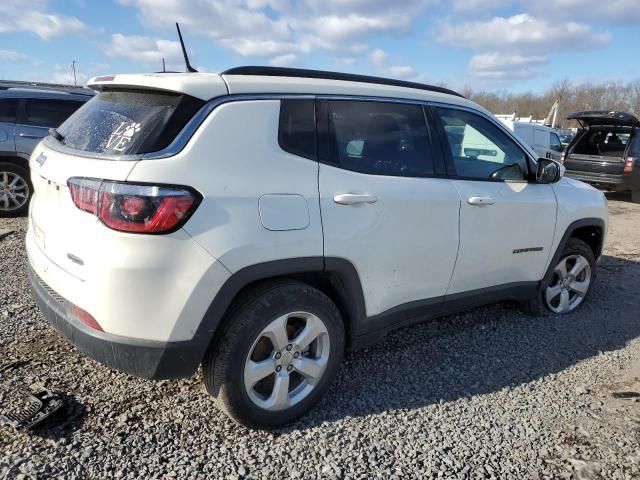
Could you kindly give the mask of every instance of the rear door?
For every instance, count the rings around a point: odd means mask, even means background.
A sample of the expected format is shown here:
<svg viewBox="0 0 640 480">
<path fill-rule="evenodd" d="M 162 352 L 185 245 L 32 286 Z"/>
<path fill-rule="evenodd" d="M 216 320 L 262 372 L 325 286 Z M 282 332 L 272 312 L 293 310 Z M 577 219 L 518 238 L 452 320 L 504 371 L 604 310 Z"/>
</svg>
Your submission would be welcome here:
<svg viewBox="0 0 640 480">
<path fill-rule="evenodd" d="M 460 219 L 460 248 L 448 295 L 522 282 L 538 282 L 544 273 L 555 229 L 557 202 L 551 186 L 533 183 L 527 153 L 504 130 L 484 116 L 462 109 L 434 108 L 439 124 L 445 156 L 455 186 L 461 198 Z"/>
<path fill-rule="evenodd" d="M 363 286 L 367 316 L 373 316 L 403 304 L 424 299 L 434 299 L 434 304 L 442 301 L 451 277 L 458 249 L 458 223 L 460 199 L 450 180 L 444 178 L 444 166 L 432 150 L 432 136 L 426 123 L 423 108 L 417 105 L 370 101 L 342 100 L 318 100 L 319 172 L 319 188 L 324 237 L 324 256 L 346 258 L 355 266 Z"/>
<path fill-rule="evenodd" d="M 64 100 L 41 98 L 32 98 L 24 101 L 18 113 L 18 118 L 16 128 L 16 148 L 19 153 L 27 156 L 31 154 L 35 147 L 48 133 L 49 128 L 57 128 L 74 112 L 83 104 L 83 102 L 74 100 Z"/>
<path fill-rule="evenodd" d="M 14 155 L 15 149 L 15 138 L 14 140 L 16 116 L 20 99 L 12 98 L 0 98 L 0 154 Z"/>
</svg>

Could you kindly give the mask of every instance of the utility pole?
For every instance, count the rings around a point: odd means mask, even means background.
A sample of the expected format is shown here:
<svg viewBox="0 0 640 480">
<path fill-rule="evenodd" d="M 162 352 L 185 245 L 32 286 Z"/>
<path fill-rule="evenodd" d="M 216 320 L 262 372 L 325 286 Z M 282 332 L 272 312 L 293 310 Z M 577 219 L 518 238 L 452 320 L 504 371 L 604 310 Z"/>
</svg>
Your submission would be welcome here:
<svg viewBox="0 0 640 480">
<path fill-rule="evenodd" d="M 71 66 L 73 73 L 74 86 L 77 86 L 76 75 L 76 71 L 75 66 L 76 62 L 77 61 L 73 60 Z"/>
<path fill-rule="evenodd" d="M 163 56 L 162 61 L 162 69 L 163 73 L 166 72 L 165 64 L 165 60 Z"/>
</svg>

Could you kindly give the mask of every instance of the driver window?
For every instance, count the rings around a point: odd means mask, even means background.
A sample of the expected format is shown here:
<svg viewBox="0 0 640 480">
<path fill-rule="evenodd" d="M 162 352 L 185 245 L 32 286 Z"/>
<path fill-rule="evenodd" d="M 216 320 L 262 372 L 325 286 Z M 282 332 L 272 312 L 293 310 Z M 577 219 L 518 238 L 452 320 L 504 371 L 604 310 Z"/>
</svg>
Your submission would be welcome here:
<svg viewBox="0 0 640 480">
<path fill-rule="evenodd" d="M 550 149 L 558 152 L 562 152 L 563 148 L 559 138 L 557 134 L 552 132 L 550 132 Z"/>
<path fill-rule="evenodd" d="M 495 125 L 478 115 L 464 111 L 451 109 L 437 108 L 436 110 L 444 128 L 458 178 L 500 181 L 510 180 L 516 181 L 525 179 L 528 171 L 526 155 L 522 149 Z"/>
<path fill-rule="evenodd" d="M 433 166 L 428 140 L 428 132 L 422 107 L 418 105 L 368 101 L 334 100 L 328 101 L 329 131 L 329 156 L 328 161 L 342 168 L 367 174 L 397 176 L 425 176 L 433 174 Z"/>
</svg>

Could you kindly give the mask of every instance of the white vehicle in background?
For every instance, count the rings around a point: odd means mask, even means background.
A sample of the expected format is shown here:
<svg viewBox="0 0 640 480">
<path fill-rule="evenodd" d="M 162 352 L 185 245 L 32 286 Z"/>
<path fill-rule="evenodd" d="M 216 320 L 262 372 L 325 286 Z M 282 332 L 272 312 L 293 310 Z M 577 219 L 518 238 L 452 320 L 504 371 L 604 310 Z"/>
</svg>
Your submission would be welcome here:
<svg viewBox="0 0 640 480">
<path fill-rule="evenodd" d="M 512 120 L 510 115 L 508 119 L 503 115 L 497 115 L 497 118 L 510 130 L 517 136 L 531 147 L 537 153 L 539 157 L 552 159 L 558 161 L 560 160 L 561 154 L 564 149 L 558 134 L 553 128 L 537 123 Z"/>
</svg>

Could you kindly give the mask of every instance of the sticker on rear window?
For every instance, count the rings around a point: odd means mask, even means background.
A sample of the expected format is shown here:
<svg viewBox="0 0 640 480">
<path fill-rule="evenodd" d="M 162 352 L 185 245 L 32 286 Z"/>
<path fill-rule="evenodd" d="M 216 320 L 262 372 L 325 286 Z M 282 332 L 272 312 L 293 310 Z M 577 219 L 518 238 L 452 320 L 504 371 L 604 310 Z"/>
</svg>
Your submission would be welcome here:
<svg viewBox="0 0 640 480">
<path fill-rule="evenodd" d="M 137 133 L 141 131 L 141 124 L 134 122 L 122 122 L 111 134 L 107 143 L 106 150 L 122 152 L 127 149 Z"/>
</svg>

